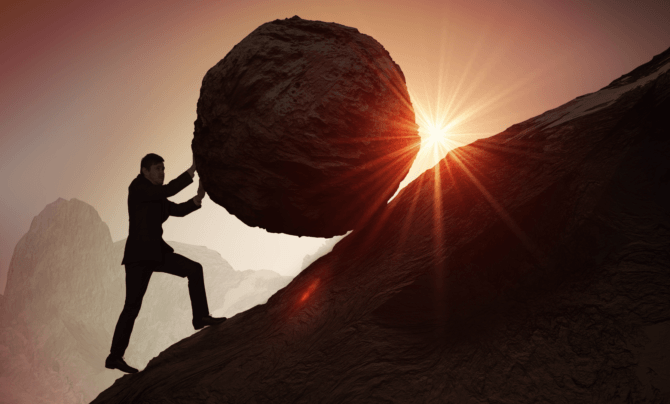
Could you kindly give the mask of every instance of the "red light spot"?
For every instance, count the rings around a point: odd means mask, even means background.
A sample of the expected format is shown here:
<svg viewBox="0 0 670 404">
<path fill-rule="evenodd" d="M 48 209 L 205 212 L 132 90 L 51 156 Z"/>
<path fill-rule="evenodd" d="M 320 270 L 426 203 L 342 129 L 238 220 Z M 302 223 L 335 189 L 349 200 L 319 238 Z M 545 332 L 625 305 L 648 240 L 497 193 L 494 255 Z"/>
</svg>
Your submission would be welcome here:
<svg viewBox="0 0 670 404">
<path fill-rule="evenodd" d="M 318 285 L 320 281 L 321 280 L 317 279 L 316 280 L 312 282 L 308 288 L 302 295 L 300 301 L 301 303 L 308 299 L 309 297 L 314 291 Z"/>
</svg>

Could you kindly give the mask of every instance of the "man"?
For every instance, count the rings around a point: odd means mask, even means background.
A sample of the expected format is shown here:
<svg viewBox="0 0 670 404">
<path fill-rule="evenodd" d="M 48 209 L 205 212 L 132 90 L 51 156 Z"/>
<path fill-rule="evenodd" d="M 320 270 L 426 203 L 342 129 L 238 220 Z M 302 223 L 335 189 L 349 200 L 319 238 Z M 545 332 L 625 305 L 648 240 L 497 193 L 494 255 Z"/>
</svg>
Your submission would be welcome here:
<svg viewBox="0 0 670 404">
<path fill-rule="evenodd" d="M 129 225 L 129 235 L 127 239 L 122 263 L 125 267 L 126 277 L 126 300 L 114 332 L 110 354 L 106 360 L 105 367 L 111 369 L 118 369 L 127 373 L 136 373 L 137 369 L 131 367 L 124 361 L 123 356 L 128 345 L 134 322 L 137 316 L 152 273 L 158 271 L 188 278 L 188 285 L 193 317 L 192 324 L 196 330 L 207 326 L 222 323 L 226 318 L 214 318 L 210 316 L 205 292 L 202 265 L 176 253 L 162 238 L 162 224 L 170 216 L 182 217 L 200 208 L 205 192 L 200 184 L 196 196 L 184 203 L 176 204 L 167 200 L 193 182 L 194 174 L 196 170 L 195 163 L 186 171 L 164 186 L 164 169 L 163 158 L 155 154 L 147 154 L 141 161 L 141 173 L 130 183 L 128 199 Z"/>
</svg>

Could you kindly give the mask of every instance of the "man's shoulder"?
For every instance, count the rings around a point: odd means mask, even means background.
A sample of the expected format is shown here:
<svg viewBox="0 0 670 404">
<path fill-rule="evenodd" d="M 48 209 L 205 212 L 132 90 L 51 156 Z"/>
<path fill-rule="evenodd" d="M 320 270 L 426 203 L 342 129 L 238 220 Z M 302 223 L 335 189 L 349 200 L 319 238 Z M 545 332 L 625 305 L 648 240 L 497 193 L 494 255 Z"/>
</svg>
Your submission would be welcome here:
<svg viewBox="0 0 670 404">
<path fill-rule="evenodd" d="M 145 187 L 152 184 L 145 178 L 140 174 L 132 180 L 129 186 L 129 189 L 133 188 L 144 187 Z"/>
<path fill-rule="evenodd" d="M 146 178 L 141 175 L 137 175 L 139 176 L 133 179 L 128 187 L 128 195 L 129 201 L 133 201 L 137 198 L 149 191 L 149 189 L 153 185 Z"/>
</svg>

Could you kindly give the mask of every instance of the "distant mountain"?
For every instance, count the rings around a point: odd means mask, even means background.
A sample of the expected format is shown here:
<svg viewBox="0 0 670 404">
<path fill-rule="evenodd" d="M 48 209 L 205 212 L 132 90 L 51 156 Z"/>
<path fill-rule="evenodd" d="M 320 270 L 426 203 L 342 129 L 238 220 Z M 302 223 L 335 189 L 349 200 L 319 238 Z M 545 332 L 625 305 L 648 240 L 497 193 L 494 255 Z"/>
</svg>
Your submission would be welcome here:
<svg viewBox="0 0 670 404">
<path fill-rule="evenodd" d="M 109 352 L 113 331 L 125 299 L 125 272 L 121 263 L 125 241 L 112 242 L 109 229 L 92 206 L 76 199 L 59 199 L 47 206 L 33 221 L 29 230 L 18 243 L 11 261 L 5 295 L 0 301 L 0 380 L 9 380 L 0 387 L 0 403 L 87 403 L 121 376 L 122 372 L 104 369 L 104 361 Z M 126 356 L 128 362 L 140 368 L 170 345 L 194 333 L 192 326 L 187 280 L 162 273 L 154 273 L 137 319 Z M 203 264 L 209 306 L 212 312 L 230 317 L 241 311 L 266 302 L 268 297 L 287 284 L 292 279 L 270 271 L 235 271 L 217 252 L 198 246 L 169 242 L 176 252 Z"/>
<path fill-rule="evenodd" d="M 329 254 L 317 260 L 265 303 L 245 312 L 218 327 L 190 336 L 166 349 L 139 374 L 123 377 L 92 402 L 98 404 L 227 402 L 310 403 L 670 403 L 670 49 L 606 87 L 512 127 L 495 136 L 452 151 L 438 164 L 407 186 L 373 220 L 341 240 Z"/>
</svg>

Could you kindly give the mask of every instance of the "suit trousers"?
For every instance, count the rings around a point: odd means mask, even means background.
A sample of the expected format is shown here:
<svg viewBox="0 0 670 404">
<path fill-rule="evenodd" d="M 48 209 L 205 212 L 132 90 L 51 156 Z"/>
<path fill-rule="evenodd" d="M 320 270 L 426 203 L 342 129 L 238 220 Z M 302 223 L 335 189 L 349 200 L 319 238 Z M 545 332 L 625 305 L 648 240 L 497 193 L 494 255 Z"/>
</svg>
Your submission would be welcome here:
<svg viewBox="0 0 670 404">
<path fill-rule="evenodd" d="M 143 298 L 153 272 L 163 272 L 187 278 L 193 316 L 194 319 L 200 318 L 209 315 L 209 312 L 205 290 L 202 265 L 181 255 L 172 252 L 164 255 L 164 262 L 145 261 L 125 264 L 126 280 L 126 296 L 124 306 L 117 323 L 112 342 L 111 352 L 113 356 L 123 357 L 129 342 L 133 327 L 140 310 Z"/>
</svg>

